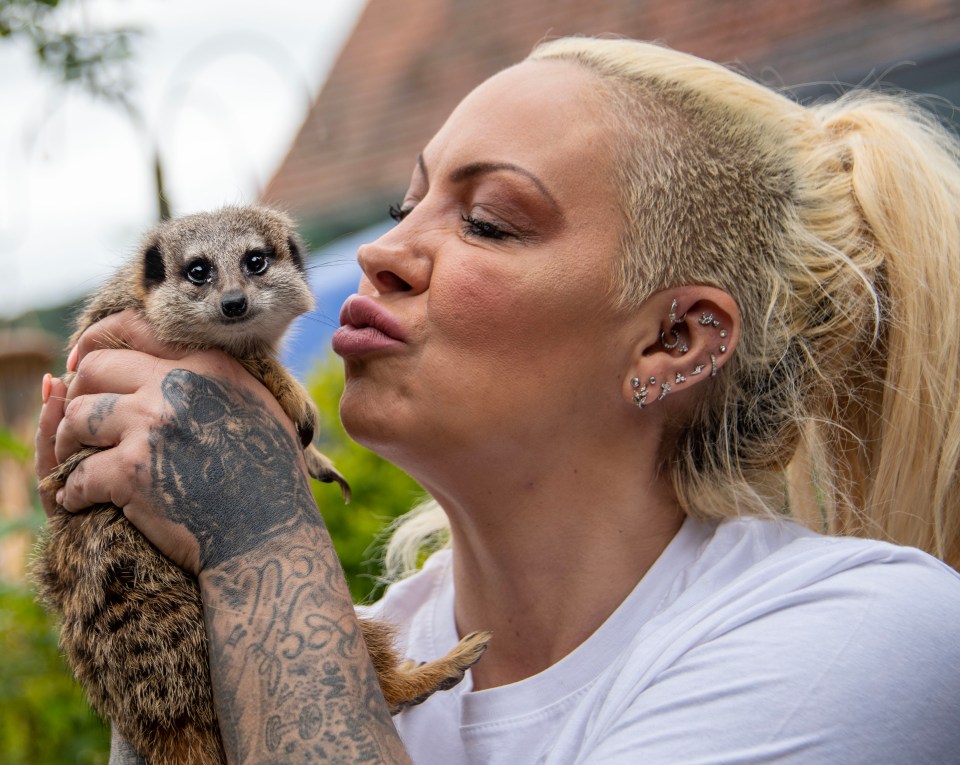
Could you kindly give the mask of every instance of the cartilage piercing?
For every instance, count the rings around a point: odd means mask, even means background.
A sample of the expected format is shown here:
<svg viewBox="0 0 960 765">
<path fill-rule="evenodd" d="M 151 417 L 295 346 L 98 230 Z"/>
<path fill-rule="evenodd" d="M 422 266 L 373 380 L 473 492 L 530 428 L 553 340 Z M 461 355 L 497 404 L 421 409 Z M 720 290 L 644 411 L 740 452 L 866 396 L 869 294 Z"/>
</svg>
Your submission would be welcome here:
<svg viewBox="0 0 960 765">
<path fill-rule="evenodd" d="M 686 378 L 681 372 L 677 371 L 676 374 L 675 380 L 675 384 L 679 384 L 685 382 Z"/>
<path fill-rule="evenodd" d="M 676 311 L 678 307 L 678 301 L 675 299 L 673 299 L 670 310 L 669 315 L 669 320 L 672 325 L 676 325 L 678 322 L 676 314 Z"/>
<path fill-rule="evenodd" d="M 675 330 L 671 329 L 670 333 L 676 339 L 671 343 L 667 343 L 665 332 L 661 329 L 660 337 L 660 341 L 665 349 L 670 350 L 677 348 L 681 341 L 681 337 Z"/>
<path fill-rule="evenodd" d="M 714 354 L 710 354 L 711 366 L 712 367 L 711 372 L 711 377 L 716 377 L 718 370 L 716 363 L 716 358 Z"/>
<path fill-rule="evenodd" d="M 722 338 L 726 338 L 728 333 L 725 329 L 721 329 L 718 335 Z"/>
<path fill-rule="evenodd" d="M 704 364 L 697 364 L 693 371 L 691 372 L 691 376 L 696 376 L 701 374 L 704 368 Z"/>
<path fill-rule="evenodd" d="M 702 326 L 709 326 L 714 322 L 714 318 L 712 314 L 704 312 L 698 320 L 698 323 Z"/>
<path fill-rule="evenodd" d="M 661 392 L 657 400 L 659 401 L 663 399 L 671 390 L 671 386 L 669 382 L 661 383 Z"/>
<path fill-rule="evenodd" d="M 726 352 L 727 348 L 726 345 L 720 345 L 719 347 L 719 351 L 721 354 Z"/>
</svg>

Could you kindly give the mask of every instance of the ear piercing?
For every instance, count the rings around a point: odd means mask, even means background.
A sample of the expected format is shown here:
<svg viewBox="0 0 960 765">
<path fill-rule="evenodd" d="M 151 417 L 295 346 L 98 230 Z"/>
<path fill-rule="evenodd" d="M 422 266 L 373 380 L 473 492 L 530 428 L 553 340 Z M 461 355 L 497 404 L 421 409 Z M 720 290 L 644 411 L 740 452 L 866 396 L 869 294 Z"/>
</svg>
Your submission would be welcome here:
<svg viewBox="0 0 960 765">
<path fill-rule="evenodd" d="M 679 348 L 679 353 L 683 354 L 689 352 L 689 347 L 687 343 L 683 342 L 681 336 L 673 327 L 683 322 L 686 316 L 686 312 L 678 317 L 677 315 L 678 303 L 677 299 L 673 299 L 671 305 L 668 317 L 671 327 L 668 333 L 673 336 L 674 340 L 668 344 L 666 337 L 666 332 L 661 330 L 660 337 L 660 341 L 664 348 L 668 350 Z"/>
<path fill-rule="evenodd" d="M 677 299 L 673 298 L 668 315 L 670 330 L 661 330 L 659 338 L 661 345 L 667 350 L 677 349 L 680 354 L 688 353 L 689 346 L 674 327 L 684 321 L 687 314 L 677 315 L 679 304 Z M 633 401 L 640 409 L 645 408 L 651 387 L 657 385 L 656 377 L 650 377 L 647 383 L 642 383 L 639 377 L 634 377 L 629 381 L 634 390 Z M 724 341 L 728 336 L 728 331 L 722 327 L 720 322 L 711 312 L 703 312 L 696 322 L 701 326 L 719 329 L 719 337 Z M 660 401 L 672 391 L 671 382 L 662 382 L 660 386 L 660 393 L 656 400 Z M 719 370 L 716 353 L 710 353 L 711 378 L 717 376 Z M 689 372 L 689 376 L 698 376 L 704 372 L 705 364 L 699 363 Z M 679 385 L 687 381 L 687 376 L 676 370 L 673 385 Z M 727 352 L 727 346 L 725 342 L 718 346 L 719 355 Z M 671 338 L 668 342 L 668 334 Z"/>
<path fill-rule="evenodd" d="M 681 341 L 681 337 L 675 330 L 671 329 L 670 333 L 675 338 L 673 342 L 669 343 L 666 341 L 665 332 L 661 329 L 660 337 L 660 341 L 664 348 L 668 350 L 671 350 L 678 347 Z"/>
<path fill-rule="evenodd" d="M 635 389 L 633 396 L 633 403 L 642 409 L 646 406 L 646 400 L 648 393 L 648 388 L 646 384 L 641 385 L 641 380 L 637 377 L 635 377 L 630 380 L 631 387 Z M 650 378 L 652 385 L 655 381 L 655 378 Z"/>
</svg>

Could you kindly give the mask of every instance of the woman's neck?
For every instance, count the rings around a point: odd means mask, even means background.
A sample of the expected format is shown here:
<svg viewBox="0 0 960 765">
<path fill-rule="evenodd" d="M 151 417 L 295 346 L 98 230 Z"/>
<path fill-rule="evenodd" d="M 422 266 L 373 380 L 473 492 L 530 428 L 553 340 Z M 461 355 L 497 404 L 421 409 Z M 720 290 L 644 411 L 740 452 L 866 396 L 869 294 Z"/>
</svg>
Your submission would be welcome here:
<svg viewBox="0 0 960 765">
<path fill-rule="evenodd" d="M 514 470 L 472 492 L 460 492 L 456 498 L 435 494 L 450 516 L 454 544 L 455 614 L 459 631 L 490 630 L 494 636 L 485 658 L 473 670 L 475 690 L 514 682 L 537 673 L 560 660 L 590 636 L 610 616 L 650 568 L 679 530 L 683 517 L 666 482 L 636 467 L 648 463 L 633 454 L 630 461 L 607 462 L 594 470 L 558 465 L 542 472 Z"/>
</svg>

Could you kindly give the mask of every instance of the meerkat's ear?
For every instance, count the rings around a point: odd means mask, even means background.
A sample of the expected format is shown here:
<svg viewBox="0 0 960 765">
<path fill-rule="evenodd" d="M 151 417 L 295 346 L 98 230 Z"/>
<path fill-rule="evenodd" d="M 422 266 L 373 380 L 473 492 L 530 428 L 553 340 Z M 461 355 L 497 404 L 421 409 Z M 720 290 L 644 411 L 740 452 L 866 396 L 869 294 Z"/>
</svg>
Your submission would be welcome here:
<svg viewBox="0 0 960 765">
<path fill-rule="evenodd" d="M 143 256 L 143 277 L 144 287 L 148 290 L 161 284 L 165 279 L 165 266 L 162 253 L 157 245 L 154 244 L 147 247 Z"/>
<path fill-rule="evenodd" d="M 304 266 L 300 246 L 294 236 L 290 236 L 287 240 L 287 243 L 291 258 L 294 263 L 299 270 L 304 271 Z"/>
</svg>

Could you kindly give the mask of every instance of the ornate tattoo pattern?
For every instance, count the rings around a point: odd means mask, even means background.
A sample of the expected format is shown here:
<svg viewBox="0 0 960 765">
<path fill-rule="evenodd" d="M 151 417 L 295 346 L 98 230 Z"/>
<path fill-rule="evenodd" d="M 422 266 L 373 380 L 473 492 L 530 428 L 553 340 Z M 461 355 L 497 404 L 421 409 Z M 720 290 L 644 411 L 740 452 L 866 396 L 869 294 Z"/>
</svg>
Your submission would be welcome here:
<svg viewBox="0 0 960 765">
<path fill-rule="evenodd" d="M 325 530 L 317 525 L 301 537 L 308 543 L 281 548 L 268 544 L 274 554 L 259 557 L 257 564 L 234 559 L 206 575 L 204 590 L 211 644 L 211 669 L 217 696 L 224 747 L 240 762 L 377 763 L 406 761 L 352 611 L 348 589 L 340 573 Z M 244 719 L 253 697 L 268 714 Z"/>
<path fill-rule="evenodd" d="M 262 404 L 247 393 L 185 370 L 174 370 L 167 375 L 161 388 L 172 413 L 167 421 L 152 433 L 152 477 L 159 504 L 166 508 L 169 518 L 187 527 L 199 541 L 202 567 L 215 566 L 235 556 L 241 556 L 273 537 L 290 532 L 302 524 L 322 524 L 300 464 L 300 448 L 276 418 L 264 410 Z"/>
</svg>

